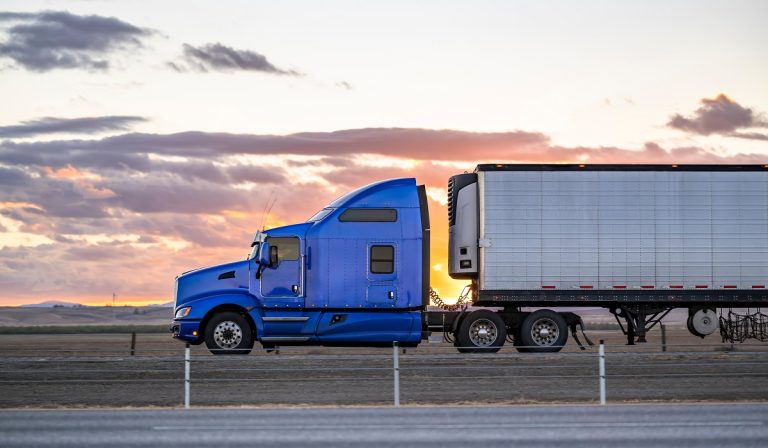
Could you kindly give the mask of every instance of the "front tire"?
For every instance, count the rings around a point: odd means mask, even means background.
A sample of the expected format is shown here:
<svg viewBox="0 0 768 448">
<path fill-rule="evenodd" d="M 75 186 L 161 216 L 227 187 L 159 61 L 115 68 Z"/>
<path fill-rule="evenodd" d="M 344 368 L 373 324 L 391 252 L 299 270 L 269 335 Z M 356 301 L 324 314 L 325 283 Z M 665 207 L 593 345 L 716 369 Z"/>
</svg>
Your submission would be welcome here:
<svg viewBox="0 0 768 448">
<path fill-rule="evenodd" d="M 456 339 L 456 344 L 459 352 L 466 353 L 493 353 L 498 352 L 505 342 L 506 334 L 506 325 L 502 319 L 498 314 L 485 310 L 479 310 L 471 313 L 462 321 Z"/>
<path fill-rule="evenodd" d="M 212 353 L 217 355 L 228 354 L 249 354 L 254 344 L 253 332 L 251 326 L 246 318 L 241 314 L 234 312 L 223 312 L 215 315 L 208 321 L 205 331 L 205 342 L 207 347 Z"/>
<path fill-rule="evenodd" d="M 520 342 L 522 347 L 517 351 L 534 353 L 559 352 L 565 344 L 567 340 L 567 324 L 564 318 L 558 313 L 551 310 L 538 310 L 527 316 L 523 321 L 520 330 Z"/>
</svg>

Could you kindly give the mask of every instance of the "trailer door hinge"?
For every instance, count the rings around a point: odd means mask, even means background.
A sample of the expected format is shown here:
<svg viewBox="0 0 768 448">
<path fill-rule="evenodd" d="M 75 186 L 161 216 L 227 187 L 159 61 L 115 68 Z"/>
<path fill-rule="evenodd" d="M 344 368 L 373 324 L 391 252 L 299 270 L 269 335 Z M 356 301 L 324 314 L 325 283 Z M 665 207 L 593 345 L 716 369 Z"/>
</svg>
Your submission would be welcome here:
<svg viewBox="0 0 768 448">
<path fill-rule="evenodd" d="M 479 247 L 485 248 L 490 247 L 492 246 L 491 241 L 492 240 L 486 239 L 479 239 L 478 244 Z"/>
</svg>

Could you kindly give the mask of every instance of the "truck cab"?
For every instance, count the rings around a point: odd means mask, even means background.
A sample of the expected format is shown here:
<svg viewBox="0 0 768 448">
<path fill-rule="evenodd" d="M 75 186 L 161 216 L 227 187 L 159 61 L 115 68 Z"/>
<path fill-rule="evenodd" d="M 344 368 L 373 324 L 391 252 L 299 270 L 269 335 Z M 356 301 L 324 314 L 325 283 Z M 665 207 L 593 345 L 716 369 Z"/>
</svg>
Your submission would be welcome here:
<svg viewBox="0 0 768 448">
<path fill-rule="evenodd" d="M 174 317 L 171 330 L 175 338 L 194 344 L 205 343 L 213 353 L 248 353 L 258 340 L 266 349 L 278 345 L 307 344 L 353 346 L 391 345 L 394 341 L 404 345 L 417 345 L 421 339 L 421 315 L 429 302 L 429 225 L 425 187 L 417 186 L 414 178 L 402 178 L 373 183 L 340 197 L 323 208 L 305 222 L 257 232 L 248 259 L 183 273 L 176 280 Z"/>
</svg>

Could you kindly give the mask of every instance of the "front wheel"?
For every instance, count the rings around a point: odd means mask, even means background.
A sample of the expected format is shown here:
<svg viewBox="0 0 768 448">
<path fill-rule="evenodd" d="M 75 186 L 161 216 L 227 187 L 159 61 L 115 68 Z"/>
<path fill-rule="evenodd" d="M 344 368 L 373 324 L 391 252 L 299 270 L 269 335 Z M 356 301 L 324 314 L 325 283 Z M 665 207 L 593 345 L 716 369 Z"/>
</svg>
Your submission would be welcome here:
<svg viewBox="0 0 768 448">
<path fill-rule="evenodd" d="M 559 352 L 565 344 L 567 340 L 567 324 L 565 320 L 559 313 L 549 310 L 538 310 L 527 316 L 523 321 L 520 330 L 520 347 L 517 351 L 534 353 L 541 352 Z"/>
<path fill-rule="evenodd" d="M 498 314 L 485 310 L 479 310 L 471 313 L 462 321 L 456 339 L 456 344 L 459 351 L 463 353 L 493 353 L 499 351 L 505 342 L 506 334 L 506 326 L 504 322 Z"/>
<path fill-rule="evenodd" d="M 237 312 L 223 312 L 215 315 L 207 324 L 205 331 L 205 342 L 208 349 L 214 354 L 249 354 L 253 346 L 253 333 L 250 325 L 246 318 Z"/>
</svg>

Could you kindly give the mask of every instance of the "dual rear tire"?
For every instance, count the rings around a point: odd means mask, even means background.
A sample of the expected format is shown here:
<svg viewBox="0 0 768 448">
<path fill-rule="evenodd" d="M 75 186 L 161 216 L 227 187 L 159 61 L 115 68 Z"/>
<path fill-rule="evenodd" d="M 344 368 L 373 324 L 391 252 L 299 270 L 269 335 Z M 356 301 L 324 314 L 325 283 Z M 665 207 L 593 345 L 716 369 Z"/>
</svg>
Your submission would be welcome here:
<svg viewBox="0 0 768 448">
<path fill-rule="evenodd" d="M 567 324 L 564 318 L 558 313 L 551 310 L 538 310 L 528 315 L 523 321 L 520 327 L 519 334 L 515 339 L 515 343 L 516 347 L 519 352 L 535 352 L 542 353 L 559 352 L 565 344 L 567 340 Z"/>
<path fill-rule="evenodd" d="M 529 314 L 522 322 L 515 333 L 514 344 L 519 352 L 546 353 L 560 351 L 567 341 L 567 324 L 564 318 L 558 313 L 551 310 L 539 310 Z M 464 318 L 459 326 L 456 336 L 455 343 L 459 352 L 466 353 L 491 353 L 498 352 L 505 342 L 508 330 L 507 325 L 499 314 L 486 310 L 479 310 L 471 313 Z"/>
<path fill-rule="evenodd" d="M 479 310 L 471 313 L 462 320 L 456 338 L 456 343 L 458 351 L 464 353 L 493 353 L 498 352 L 503 345 L 507 334 L 507 328 L 505 323 L 501 317 L 496 313 L 485 310 Z"/>
</svg>

